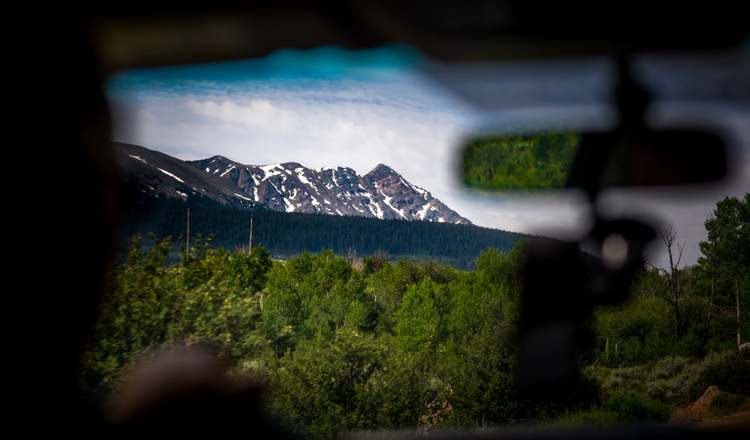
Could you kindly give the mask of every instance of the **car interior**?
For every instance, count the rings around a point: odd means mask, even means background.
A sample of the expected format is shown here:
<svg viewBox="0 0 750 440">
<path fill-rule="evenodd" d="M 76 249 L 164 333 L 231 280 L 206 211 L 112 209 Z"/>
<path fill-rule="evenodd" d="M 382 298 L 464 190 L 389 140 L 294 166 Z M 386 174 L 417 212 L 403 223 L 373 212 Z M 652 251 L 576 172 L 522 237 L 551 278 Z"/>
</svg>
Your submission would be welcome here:
<svg viewBox="0 0 750 440">
<path fill-rule="evenodd" d="M 14 264 L 24 276 L 16 289 L 25 311 L 15 311 L 6 362 L 11 365 L 13 419 L 27 430 L 107 437 L 201 435 L 271 438 L 745 438 L 750 428 L 750 208 L 750 29 L 739 5 L 636 2 L 438 1 L 313 1 L 184 3 L 132 2 L 32 13 L 17 34 L 26 57 L 13 69 L 23 77 L 19 90 L 34 90 L 41 98 L 26 96 L 12 128 L 24 148 L 10 167 L 23 185 L 11 235 Z M 323 84 L 335 105 L 366 95 L 387 122 L 400 117 L 386 114 L 393 101 L 416 113 L 452 114 L 452 103 L 471 118 L 444 138 L 445 147 L 393 142 L 393 154 L 425 160 L 410 175 L 442 181 L 443 192 L 396 173 L 387 150 L 368 175 L 331 170 L 331 183 L 353 178 L 357 199 L 328 209 L 319 192 L 293 207 L 277 179 L 295 175 L 307 187 L 328 185 L 328 171 L 301 164 L 282 146 L 259 146 L 259 152 L 286 162 L 274 167 L 209 151 L 181 155 L 146 143 L 171 130 L 180 149 L 197 139 L 176 116 L 171 127 L 146 125 L 157 111 L 176 111 L 168 95 L 190 86 L 232 96 L 220 83 L 243 84 L 239 74 L 294 90 L 294 103 L 309 104 L 296 85 Z M 395 95 L 370 97 L 359 76 L 376 65 L 405 74 L 386 84 Z M 430 190 L 463 214 L 475 208 L 486 218 L 505 218 L 508 223 L 473 222 L 442 204 L 409 205 Z M 239 136 L 247 142 L 292 123 L 280 110 Z M 301 127 L 313 140 L 341 128 L 310 117 Z M 438 90 L 443 104 L 409 101 L 409 90 Z M 210 104 L 199 108 L 205 117 L 230 114 L 235 108 Z M 300 156 L 311 162 L 329 152 L 312 142 Z M 327 298 L 341 294 L 356 298 L 343 306 Z M 239 114 L 246 119 L 267 108 L 259 104 Z M 440 122 L 428 127 L 424 139 L 441 134 Z M 338 157 L 367 156 L 366 145 Z M 238 121 L 232 119 L 216 133 L 231 134 Z M 368 111 L 353 110 L 346 117 L 367 119 Z M 388 135 L 380 132 L 357 133 L 355 139 Z M 387 295 L 404 283 L 395 304 Z M 136 302 L 126 295 L 143 291 L 146 299 Z M 319 304 L 298 298 L 320 294 Z"/>
</svg>

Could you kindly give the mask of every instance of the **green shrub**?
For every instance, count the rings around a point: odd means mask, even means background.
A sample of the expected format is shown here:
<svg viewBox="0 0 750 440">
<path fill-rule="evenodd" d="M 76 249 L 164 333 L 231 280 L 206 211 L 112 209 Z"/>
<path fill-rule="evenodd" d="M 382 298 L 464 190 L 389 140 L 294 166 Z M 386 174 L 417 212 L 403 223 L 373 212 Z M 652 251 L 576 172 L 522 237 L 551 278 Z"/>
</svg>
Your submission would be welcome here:
<svg viewBox="0 0 750 440">
<path fill-rule="evenodd" d="M 690 394 L 692 399 L 699 397 L 705 390 L 709 386 L 714 385 L 726 393 L 737 394 L 750 397 L 750 361 L 744 359 L 735 351 L 708 355 L 702 363 L 702 367 L 689 387 Z"/>
<path fill-rule="evenodd" d="M 637 366 L 620 368 L 592 367 L 587 369 L 588 374 L 596 378 L 601 388 L 604 401 L 615 394 L 628 393 L 634 394 L 644 399 L 656 401 L 672 406 L 689 404 L 697 399 L 710 385 L 715 385 L 725 392 L 742 395 L 750 397 L 750 362 L 744 360 L 734 351 L 711 354 L 702 359 L 683 357 L 666 357 L 656 362 Z"/>
<path fill-rule="evenodd" d="M 632 393 L 618 393 L 610 397 L 604 406 L 605 409 L 617 415 L 617 420 L 623 422 L 650 421 L 661 422 L 666 421 L 669 417 L 670 410 L 668 406 L 660 402 L 640 397 Z"/>
<path fill-rule="evenodd" d="M 619 423 L 618 415 L 614 412 L 600 408 L 586 410 L 569 413 L 562 416 L 552 422 L 553 425 L 607 425 Z"/>
</svg>

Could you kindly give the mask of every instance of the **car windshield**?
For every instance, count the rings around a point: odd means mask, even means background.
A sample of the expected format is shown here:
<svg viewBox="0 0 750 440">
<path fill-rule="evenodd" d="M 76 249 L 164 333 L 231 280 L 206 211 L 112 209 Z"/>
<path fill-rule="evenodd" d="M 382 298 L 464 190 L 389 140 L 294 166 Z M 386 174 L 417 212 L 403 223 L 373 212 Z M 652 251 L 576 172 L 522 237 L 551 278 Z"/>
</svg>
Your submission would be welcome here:
<svg viewBox="0 0 750 440">
<path fill-rule="evenodd" d="M 458 429 L 473 431 L 504 426 L 636 423 L 715 423 L 750 412 L 748 361 L 737 349 L 750 337 L 750 212 L 747 109 L 720 100 L 736 96 L 720 86 L 717 100 L 692 105 L 678 100 L 697 96 L 679 87 L 692 81 L 664 82 L 665 65 L 645 60 L 644 74 L 666 99 L 653 116 L 654 124 L 666 124 L 709 113 L 738 150 L 729 183 L 685 196 L 679 191 L 609 190 L 602 194 L 601 213 L 612 218 L 623 214 L 648 219 L 659 232 L 642 261 L 626 302 L 597 308 L 590 319 L 591 349 L 575 361 L 583 378 L 573 398 L 554 402 L 519 395 L 515 379 L 520 351 L 518 340 L 524 243 L 541 236 L 556 241 L 578 239 L 591 228 L 586 195 L 577 190 L 490 194 L 467 187 L 458 170 L 470 165 L 472 183 L 522 167 L 525 185 L 564 184 L 579 131 L 611 129 L 615 116 L 607 97 L 613 81 L 611 64 L 601 60 L 454 67 L 436 64 L 408 47 L 394 46 L 355 52 L 326 47 L 306 51 L 284 50 L 254 60 L 126 71 L 110 79 L 106 90 L 114 116 L 114 144 L 122 196 L 118 258 L 111 274 L 94 340 L 84 357 L 83 388 L 88 398 L 105 399 L 116 417 L 128 418 L 139 404 L 132 390 L 142 364 L 192 350 L 218 353 L 233 377 L 249 377 L 263 383 L 263 406 L 273 420 L 291 431 L 322 438 L 394 430 L 420 433 Z M 540 143 L 570 146 L 552 169 L 529 173 L 540 160 L 523 149 Z M 459 146 L 478 132 L 482 136 L 468 165 L 460 163 Z M 541 127 L 565 134 L 535 138 L 518 134 Z M 712 92 L 703 82 L 699 98 Z"/>
</svg>

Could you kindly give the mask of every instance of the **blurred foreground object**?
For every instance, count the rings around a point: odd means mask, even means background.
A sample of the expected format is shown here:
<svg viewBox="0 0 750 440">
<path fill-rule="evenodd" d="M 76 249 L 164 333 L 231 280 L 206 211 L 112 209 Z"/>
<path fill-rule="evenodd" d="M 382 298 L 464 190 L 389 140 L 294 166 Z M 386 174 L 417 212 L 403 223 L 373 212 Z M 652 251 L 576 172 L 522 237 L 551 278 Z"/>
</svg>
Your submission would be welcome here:
<svg viewBox="0 0 750 440">
<path fill-rule="evenodd" d="M 158 434 L 191 433 L 217 430 L 229 432 L 240 428 L 250 436 L 285 438 L 284 434 L 265 417 L 261 402 L 262 383 L 251 378 L 230 374 L 227 364 L 208 347 L 201 345 L 175 347 L 150 354 L 135 364 L 131 370 L 124 378 L 120 389 L 111 402 L 110 414 L 116 425 L 133 434 Z"/>
</svg>

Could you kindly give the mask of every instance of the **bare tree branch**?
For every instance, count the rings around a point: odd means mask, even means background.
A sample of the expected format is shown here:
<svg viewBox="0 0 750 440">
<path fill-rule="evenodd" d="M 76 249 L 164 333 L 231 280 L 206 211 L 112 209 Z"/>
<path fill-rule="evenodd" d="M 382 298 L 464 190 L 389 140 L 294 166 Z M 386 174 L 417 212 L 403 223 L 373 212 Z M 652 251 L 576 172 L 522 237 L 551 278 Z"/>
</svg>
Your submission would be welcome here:
<svg viewBox="0 0 750 440">
<path fill-rule="evenodd" d="M 682 292 L 682 288 L 679 281 L 679 268 L 684 252 L 685 243 L 676 241 L 677 234 L 671 225 L 662 229 L 659 233 L 661 239 L 667 251 L 669 265 L 668 269 L 662 269 L 658 272 L 663 275 L 669 284 L 669 290 L 668 301 L 672 307 L 675 331 L 677 336 L 681 336 L 683 325 L 680 307 Z M 677 255 L 675 260 L 675 246 Z"/>
<path fill-rule="evenodd" d="M 676 267 L 679 268 L 683 255 L 685 246 L 685 242 L 683 241 L 681 242 L 677 242 L 678 254 L 677 262 L 676 263 Z"/>
</svg>

